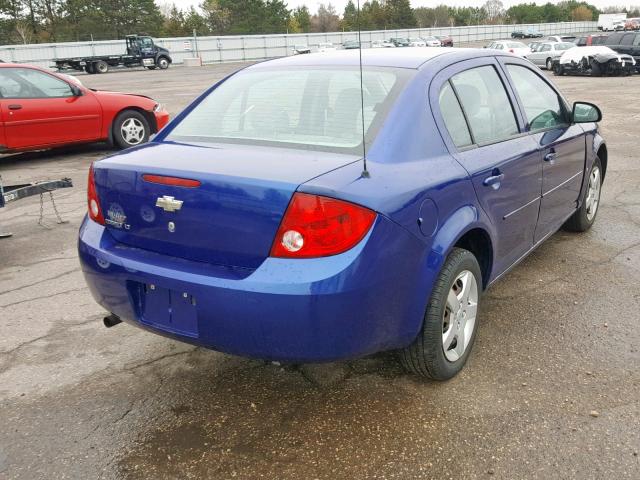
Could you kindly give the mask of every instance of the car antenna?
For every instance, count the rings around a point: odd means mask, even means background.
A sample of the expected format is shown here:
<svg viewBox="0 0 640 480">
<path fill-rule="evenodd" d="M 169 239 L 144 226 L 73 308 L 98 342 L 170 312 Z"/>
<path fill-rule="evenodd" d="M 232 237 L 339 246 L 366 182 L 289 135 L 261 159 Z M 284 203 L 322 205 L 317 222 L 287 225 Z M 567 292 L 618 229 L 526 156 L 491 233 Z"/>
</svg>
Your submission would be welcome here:
<svg viewBox="0 0 640 480">
<path fill-rule="evenodd" d="M 358 39 L 359 61 L 360 83 L 361 108 L 362 128 L 362 138 L 363 160 L 363 170 L 361 176 L 363 178 L 370 178 L 370 174 L 367 168 L 366 146 L 365 121 L 364 101 L 363 78 L 362 50 L 361 33 L 361 15 L 360 0 L 357 0 L 357 19 Z"/>
</svg>

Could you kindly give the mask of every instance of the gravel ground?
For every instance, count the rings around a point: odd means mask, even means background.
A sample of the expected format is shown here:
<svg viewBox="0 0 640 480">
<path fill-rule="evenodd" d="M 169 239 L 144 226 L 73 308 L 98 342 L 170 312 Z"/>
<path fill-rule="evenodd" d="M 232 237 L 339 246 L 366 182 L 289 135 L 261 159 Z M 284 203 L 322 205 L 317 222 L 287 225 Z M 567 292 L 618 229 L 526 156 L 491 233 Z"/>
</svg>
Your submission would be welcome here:
<svg viewBox="0 0 640 480">
<path fill-rule="evenodd" d="M 26 199 L 0 211 L 0 224 L 15 235 L 0 242 L 0 478 L 19 479 L 57 478 L 154 479 L 195 478 L 362 479 L 367 478 L 640 479 L 640 289 L 640 170 L 638 140 L 640 76 L 621 78 L 553 78 L 570 99 L 597 102 L 605 113 L 602 128 L 609 145 L 609 164 L 598 221 L 590 232 L 580 235 L 559 232 L 486 293 L 477 342 L 467 367 L 457 378 L 445 383 L 432 383 L 404 374 L 392 353 L 329 365 L 283 366 L 238 358 L 182 344 L 124 325 L 108 330 L 101 325 L 104 312 L 91 298 L 80 272 L 75 247 L 77 231 L 86 208 L 86 174 L 90 163 L 110 152 L 102 145 L 0 157 L 0 171 L 6 184 L 70 176 L 77 187 L 56 192 L 57 203 L 67 224 L 56 226 L 50 205 L 44 209 L 51 228 L 37 226 L 38 198 Z M 241 64 L 227 64 L 200 68 L 118 72 L 81 78 L 89 87 L 148 93 L 176 114 L 199 92 Z"/>
</svg>

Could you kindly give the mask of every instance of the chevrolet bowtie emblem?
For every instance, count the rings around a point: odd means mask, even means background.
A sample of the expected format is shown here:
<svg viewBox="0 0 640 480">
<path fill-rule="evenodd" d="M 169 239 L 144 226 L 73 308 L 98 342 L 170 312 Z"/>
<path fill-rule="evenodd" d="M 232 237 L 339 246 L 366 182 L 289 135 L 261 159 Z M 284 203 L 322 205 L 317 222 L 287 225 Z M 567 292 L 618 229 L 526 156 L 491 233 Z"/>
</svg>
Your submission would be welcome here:
<svg viewBox="0 0 640 480">
<path fill-rule="evenodd" d="M 164 196 L 158 198 L 156 202 L 155 206 L 161 208 L 167 212 L 174 212 L 180 210 L 184 201 L 177 200 L 172 196 Z"/>
</svg>

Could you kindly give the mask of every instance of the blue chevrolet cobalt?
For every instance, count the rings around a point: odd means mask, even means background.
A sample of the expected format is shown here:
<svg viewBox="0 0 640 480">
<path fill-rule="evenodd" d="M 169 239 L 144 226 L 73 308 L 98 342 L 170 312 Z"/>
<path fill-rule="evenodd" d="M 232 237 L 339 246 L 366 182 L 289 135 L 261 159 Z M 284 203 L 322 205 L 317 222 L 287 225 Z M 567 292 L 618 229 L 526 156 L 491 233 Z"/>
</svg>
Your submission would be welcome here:
<svg viewBox="0 0 640 480">
<path fill-rule="evenodd" d="M 607 148 L 598 132 L 599 108 L 587 103 L 569 104 L 551 82 L 527 60 L 483 49 L 406 49 L 362 50 L 362 73 L 357 50 L 290 57 L 249 66 L 216 84 L 197 99 L 149 143 L 94 163 L 88 177 L 88 214 L 80 229 L 79 253 L 85 278 L 96 301 L 110 313 L 104 322 L 110 325 L 124 321 L 155 333 L 216 350 L 250 357 L 291 362 L 318 362 L 357 357 L 385 350 L 397 350 L 404 367 L 417 374 L 440 380 L 451 378 L 464 366 L 477 334 L 482 293 L 560 227 L 579 232 L 589 229 L 596 217 L 607 164 Z"/>
</svg>

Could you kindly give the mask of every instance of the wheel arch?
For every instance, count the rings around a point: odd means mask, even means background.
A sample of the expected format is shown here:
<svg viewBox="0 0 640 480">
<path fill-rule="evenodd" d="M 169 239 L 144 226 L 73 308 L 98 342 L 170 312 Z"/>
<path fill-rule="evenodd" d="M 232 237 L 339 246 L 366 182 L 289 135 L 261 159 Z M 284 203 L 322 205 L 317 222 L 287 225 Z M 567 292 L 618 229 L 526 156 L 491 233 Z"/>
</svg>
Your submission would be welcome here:
<svg viewBox="0 0 640 480">
<path fill-rule="evenodd" d="M 608 159 L 608 150 L 606 144 L 602 141 L 595 145 L 596 149 L 596 154 L 600 160 L 602 169 L 602 180 L 604 181 L 606 174 Z"/>
<path fill-rule="evenodd" d="M 113 117 L 111 124 L 110 131 L 110 135 L 113 136 L 113 127 L 116 119 L 124 112 L 130 110 L 135 111 L 143 115 L 148 122 L 150 127 L 150 133 L 153 134 L 158 132 L 157 122 L 154 114 L 142 108 L 135 106 L 126 106 L 117 111 Z"/>
<path fill-rule="evenodd" d="M 478 208 L 472 205 L 465 205 L 452 214 L 437 231 L 432 244 L 432 254 L 437 255 L 437 262 L 429 262 L 431 264 L 437 263 L 437 269 L 439 270 L 447 257 L 455 247 L 464 248 L 475 255 L 481 268 L 483 289 L 488 285 L 493 271 L 494 253 L 494 243 L 491 230 L 484 221 Z"/>
</svg>

